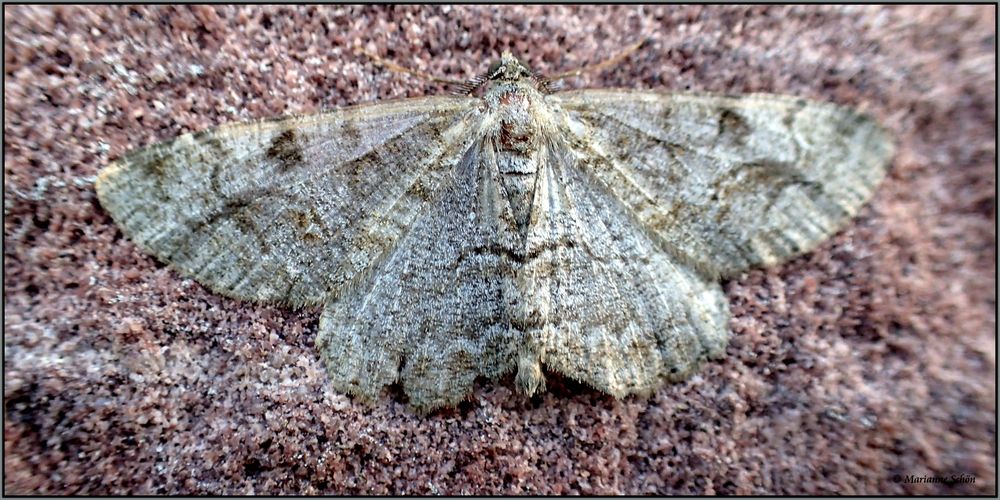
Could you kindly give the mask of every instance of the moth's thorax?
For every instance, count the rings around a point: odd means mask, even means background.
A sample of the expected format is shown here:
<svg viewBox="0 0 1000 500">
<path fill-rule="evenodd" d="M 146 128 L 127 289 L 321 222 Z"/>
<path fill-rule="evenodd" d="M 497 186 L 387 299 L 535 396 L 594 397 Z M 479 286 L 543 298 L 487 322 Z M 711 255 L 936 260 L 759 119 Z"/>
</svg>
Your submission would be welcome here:
<svg viewBox="0 0 1000 500">
<path fill-rule="evenodd" d="M 531 153 L 545 132 L 546 124 L 550 122 L 548 108 L 543 95 L 528 82 L 524 81 L 496 82 L 484 94 L 489 137 L 495 138 L 500 151 L 507 151 L 518 154 L 527 155 Z"/>
<path fill-rule="evenodd" d="M 538 91 L 531 82 L 523 80 L 495 81 L 484 95 L 486 106 L 486 135 L 495 154 L 497 174 L 502 184 L 505 199 L 519 231 L 524 235 L 530 220 L 537 176 L 541 162 L 539 152 L 552 122 L 550 111 L 543 94 Z"/>
</svg>

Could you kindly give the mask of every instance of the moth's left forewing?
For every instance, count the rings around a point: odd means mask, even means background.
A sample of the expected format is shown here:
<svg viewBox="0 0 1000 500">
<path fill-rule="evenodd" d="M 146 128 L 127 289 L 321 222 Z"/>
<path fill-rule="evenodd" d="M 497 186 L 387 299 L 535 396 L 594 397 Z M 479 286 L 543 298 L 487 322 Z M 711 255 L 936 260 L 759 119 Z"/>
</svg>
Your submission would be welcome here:
<svg viewBox="0 0 1000 500">
<path fill-rule="evenodd" d="M 101 203 L 131 240 L 163 261 L 219 293 L 241 299 L 297 305 L 324 303 L 373 272 L 421 213 L 471 142 L 474 98 L 431 97 L 340 108 L 323 114 L 226 125 L 183 136 L 131 152 L 100 172 L 95 188 Z"/>
<path fill-rule="evenodd" d="M 585 161 L 588 173 L 627 207 L 640 223 L 659 237 L 664 248 L 683 261 L 709 275 L 729 276 L 755 265 L 770 265 L 810 250 L 844 224 L 872 194 L 885 172 L 894 147 L 887 133 L 870 118 L 845 107 L 783 96 L 756 94 L 735 97 L 619 90 L 585 90 L 553 94 L 549 102 L 562 110 L 571 145 Z"/>
</svg>

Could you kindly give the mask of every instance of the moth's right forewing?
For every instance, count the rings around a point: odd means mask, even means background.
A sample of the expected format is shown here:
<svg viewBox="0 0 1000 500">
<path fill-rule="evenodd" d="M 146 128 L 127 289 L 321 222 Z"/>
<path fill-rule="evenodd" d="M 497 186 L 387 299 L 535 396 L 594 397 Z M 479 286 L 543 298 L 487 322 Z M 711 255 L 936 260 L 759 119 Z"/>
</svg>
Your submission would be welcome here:
<svg viewBox="0 0 1000 500">
<path fill-rule="evenodd" d="M 587 172 L 626 206 L 642 225 L 659 236 L 662 245 L 678 258 L 708 275 L 730 276 L 754 265 L 771 265 L 811 249 L 839 228 L 869 198 L 886 171 L 893 150 L 889 135 L 871 119 L 845 107 L 782 96 L 759 94 L 733 97 L 616 90 L 587 90 L 554 94 L 550 99 L 566 112 L 566 129 L 579 156 L 587 159 Z"/>
<path fill-rule="evenodd" d="M 297 305 L 325 302 L 362 276 L 386 256 L 435 194 L 442 178 L 456 165 L 473 140 L 476 98 L 433 97 L 349 107 L 322 114 L 224 126 L 180 137 L 130 153 L 100 172 L 96 187 L 100 201 L 131 239 L 152 254 L 219 293 L 236 298 Z"/>
</svg>

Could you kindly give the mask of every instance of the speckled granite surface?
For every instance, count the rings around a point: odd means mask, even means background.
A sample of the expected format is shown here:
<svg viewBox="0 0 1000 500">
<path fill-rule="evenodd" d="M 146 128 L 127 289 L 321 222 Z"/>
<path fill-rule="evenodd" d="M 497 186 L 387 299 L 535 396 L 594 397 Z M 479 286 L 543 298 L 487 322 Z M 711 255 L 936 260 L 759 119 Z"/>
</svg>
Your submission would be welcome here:
<svg viewBox="0 0 1000 500">
<path fill-rule="evenodd" d="M 4 9 L 4 493 L 102 494 L 145 493 L 548 493 L 741 493 L 996 494 L 995 8 L 991 7 L 810 8 L 676 7 L 231 8 L 20 7 Z M 886 182 L 856 220 L 819 250 L 776 269 L 753 271 L 727 283 L 734 335 L 727 356 L 685 383 L 665 387 L 650 398 L 618 400 L 553 377 L 547 394 L 528 400 L 513 393 L 510 380 L 484 381 L 459 409 L 415 417 L 392 391 L 371 408 L 331 391 L 313 344 L 319 312 L 244 304 L 217 296 L 144 255 L 121 234 L 97 202 L 91 182 L 98 169 L 130 149 L 227 121 L 321 110 L 332 106 L 445 91 L 403 75 L 387 72 L 346 48 L 356 42 L 408 66 L 457 78 L 472 77 L 507 47 L 541 73 L 562 71 L 604 57 L 641 34 L 651 34 L 654 42 L 610 72 L 568 82 L 574 86 L 787 93 L 859 107 L 879 118 L 898 137 L 897 158 Z M 955 484 L 899 482 L 906 475 L 964 478 Z"/>
</svg>

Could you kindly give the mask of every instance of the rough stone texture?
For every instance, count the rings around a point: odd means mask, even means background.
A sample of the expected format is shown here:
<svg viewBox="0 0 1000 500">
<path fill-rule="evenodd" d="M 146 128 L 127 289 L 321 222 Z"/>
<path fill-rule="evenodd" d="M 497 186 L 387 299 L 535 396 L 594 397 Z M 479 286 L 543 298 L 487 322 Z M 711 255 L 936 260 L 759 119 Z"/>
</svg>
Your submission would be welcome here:
<svg viewBox="0 0 1000 500">
<path fill-rule="evenodd" d="M 4 492 L 53 494 L 358 493 L 996 494 L 995 7 L 459 7 L 84 8 L 19 6 L 4 11 Z M 507 47 L 541 73 L 567 70 L 610 54 L 642 33 L 651 34 L 654 43 L 610 71 L 568 81 L 569 86 L 787 93 L 854 106 L 876 115 L 899 139 L 894 167 L 873 201 L 851 225 L 819 250 L 776 269 L 753 271 L 727 283 L 734 335 L 727 356 L 685 383 L 665 387 L 649 398 L 618 401 L 569 381 L 551 380 L 549 393 L 527 400 L 512 393 L 510 380 L 479 383 L 471 399 L 457 408 L 423 417 L 412 414 L 395 391 L 370 408 L 332 391 L 313 345 L 319 311 L 249 305 L 217 296 L 138 251 L 97 204 L 91 181 L 101 167 L 130 149 L 224 122 L 446 90 L 384 69 L 349 49 L 356 42 L 410 67 L 457 78 L 472 77 Z M 951 484 L 895 482 L 896 475 L 964 476 L 976 481 Z"/>
</svg>

